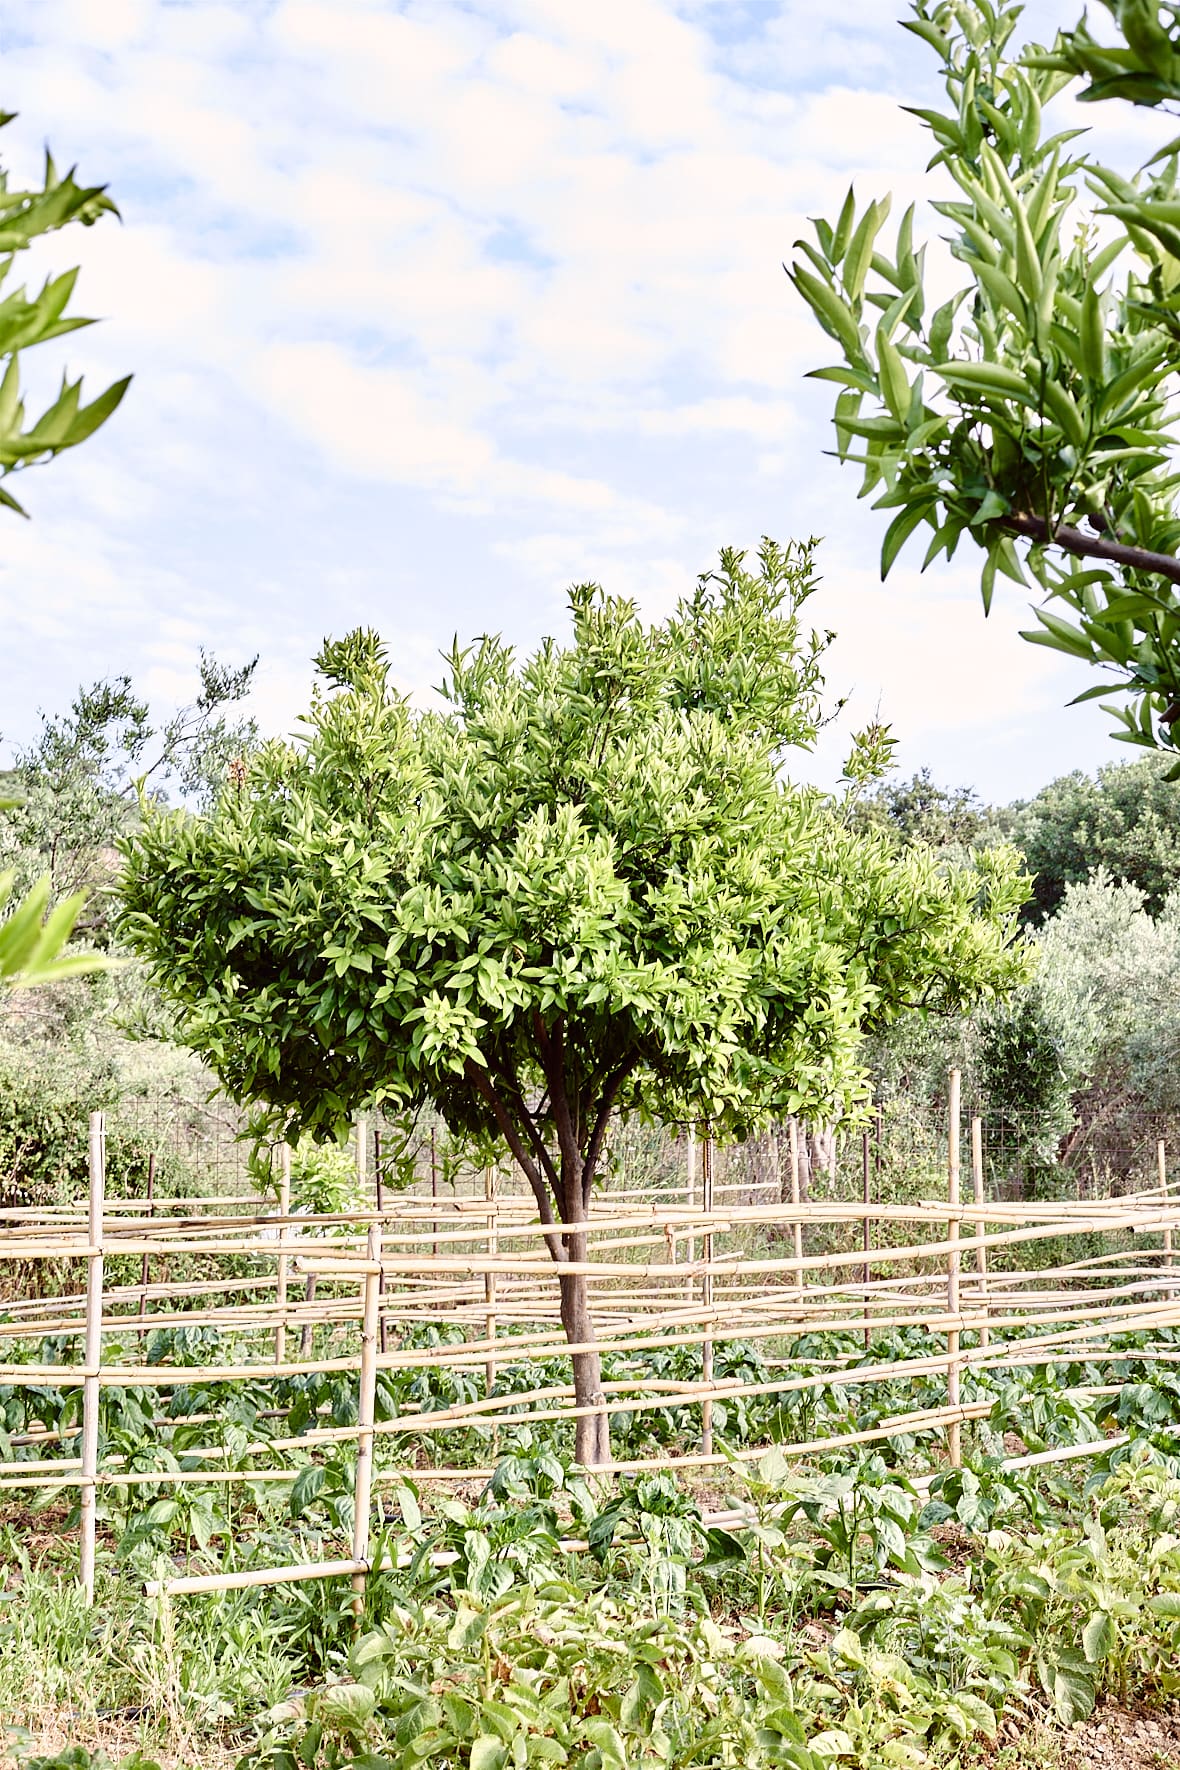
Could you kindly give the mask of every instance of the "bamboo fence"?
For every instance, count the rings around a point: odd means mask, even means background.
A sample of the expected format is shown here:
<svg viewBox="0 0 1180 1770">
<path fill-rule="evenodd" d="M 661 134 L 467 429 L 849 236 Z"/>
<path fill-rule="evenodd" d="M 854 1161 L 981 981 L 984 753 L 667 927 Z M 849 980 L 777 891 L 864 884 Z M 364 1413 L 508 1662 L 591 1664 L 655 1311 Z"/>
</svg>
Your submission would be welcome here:
<svg viewBox="0 0 1180 1770">
<path fill-rule="evenodd" d="M 959 1077 L 950 1076 L 945 1197 L 900 1205 L 874 1197 L 867 1140 L 859 1202 L 802 1198 L 798 1141 L 792 1132 L 789 1177 L 757 1189 L 715 1186 L 711 1141 L 690 1140 L 687 1182 L 675 1192 L 612 1191 L 591 1211 L 586 1262 L 599 1352 L 620 1355 L 691 1348 L 701 1354 L 699 1381 L 643 1372 L 611 1378 L 591 1405 L 576 1406 L 572 1385 L 536 1368 L 573 1351 L 558 1327 L 557 1275 L 532 1200 L 490 1169 L 470 1196 L 440 1197 L 434 1174 L 429 1191 L 390 1192 L 375 1160 L 373 1208 L 345 1215 L 292 1212 L 289 1154 L 281 1154 L 277 1211 L 255 1197 L 106 1200 L 103 1115 L 91 1115 L 89 1196 L 69 1208 L 0 1210 L 0 1260 L 85 1263 L 85 1287 L 63 1296 L 20 1298 L 0 1318 L 0 1385 L 82 1389 L 82 1432 L 31 1431 L 17 1438 L 0 1469 L 0 1489 L 76 1490 L 80 1499 L 80 1582 L 93 1594 L 100 1490 L 293 1480 L 307 1457 L 354 1445 L 355 1520 L 349 1558 L 233 1574 L 184 1575 L 157 1585 L 178 1592 L 348 1574 L 359 1592 L 370 1566 L 372 1491 L 383 1482 L 473 1481 L 492 1470 L 431 1460 L 431 1441 L 461 1432 L 494 1449 L 504 1427 L 568 1425 L 579 1415 L 696 1410 L 700 1448 L 614 1461 L 603 1474 L 672 1468 L 708 1470 L 759 1457 L 765 1448 L 716 1449 L 715 1404 L 774 1395 L 782 1402 L 837 1380 L 842 1388 L 926 1383 L 926 1403 L 835 1435 L 807 1437 L 781 1448 L 798 1457 L 869 1444 L 901 1434 L 941 1434 L 949 1462 L 960 1461 L 962 1424 L 990 1412 L 991 1401 L 964 1400 L 964 1374 L 1104 1358 L 1113 1335 L 1180 1326 L 1180 1274 L 1172 1263 L 1180 1200 L 1171 1196 L 1162 1150 L 1151 1190 L 1113 1200 L 1013 1202 L 984 1198 L 981 1122 L 970 1123 L 971 1197 L 960 1198 Z M 215 1442 L 185 1454 L 199 1467 L 128 1469 L 117 1454 L 100 1455 L 102 1395 L 120 1387 L 150 1394 L 206 1383 L 258 1383 L 319 1373 L 356 1383 L 355 1425 L 322 1424 L 248 1444 L 243 1467 L 218 1467 L 228 1453 Z M 444 1370 L 466 1378 L 466 1400 L 376 1417 L 381 1374 Z M 232 1333 L 232 1355 L 220 1363 L 149 1361 L 151 1335 L 182 1327 Z M 1080 1235 L 1114 1239 L 1118 1245 L 1039 1267 L 1001 1272 L 993 1257 Z M 834 1327 L 865 1336 L 864 1362 L 803 1360 L 791 1348 L 800 1335 Z M 890 1360 L 868 1356 L 875 1333 L 915 1325 L 943 1342 L 937 1352 Z M 771 1372 L 762 1382 L 725 1374 L 719 1350 L 738 1341 L 763 1346 Z M 169 1263 L 200 1257 L 203 1276 L 171 1282 Z M 63 1336 L 82 1354 L 80 1364 L 49 1356 Z M 452 1330 L 444 1344 L 418 1344 L 429 1327 Z M 359 1178 L 369 1183 L 363 1137 L 357 1138 Z M 1148 1355 L 1180 1363 L 1165 1345 Z M 113 1283 L 116 1261 L 134 1276 Z M 946 1400 L 929 1405 L 932 1383 Z"/>
</svg>

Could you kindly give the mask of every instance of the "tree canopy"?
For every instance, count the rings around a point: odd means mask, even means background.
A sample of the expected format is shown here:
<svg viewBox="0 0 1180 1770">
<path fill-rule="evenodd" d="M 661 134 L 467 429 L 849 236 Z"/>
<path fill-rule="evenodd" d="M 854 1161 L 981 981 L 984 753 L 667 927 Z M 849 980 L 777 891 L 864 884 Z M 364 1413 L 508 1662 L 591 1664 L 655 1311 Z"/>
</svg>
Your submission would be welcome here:
<svg viewBox="0 0 1180 1770">
<path fill-rule="evenodd" d="M 1104 0 L 1121 38 L 1112 48 L 1097 43 L 1085 21 L 1044 48 L 1008 53 L 1022 7 L 983 0 L 916 0 L 905 27 L 929 45 L 941 62 L 950 108 L 913 110 L 935 139 L 931 166 L 949 175 L 949 195 L 931 205 L 944 223 L 963 286 L 936 307 L 911 205 L 888 252 L 879 242 L 890 209 L 888 197 L 859 206 L 852 190 L 837 218 L 815 222 L 816 244 L 799 240 L 790 276 L 822 326 L 840 346 L 842 361 L 812 373 L 839 386 L 834 415 L 837 455 L 863 467 L 862 492 L 891 514 L 882 547 L 883 577 L 916 530 L 930 530 L 925 564 L 968 538 L 982 551 L 982 601 L 990 608 L 997 572 L 1046 593 L 1029 639 L 1090 662 L 1107 676 L 1078 699 L 1125 691 L 1130 703 L 1110 706 L 1124 742 L 1180 749 L 1180 431 L 1173 399 L 1180 323 L 1180 139 L 1168 142 L 1138 171 L 1101 164 L 1078 143 L 1083 130 L 1053 128 L 1050 100 L 1071 86 L 1087 103 L 1113 97 L 1156 106 L 1180 96 L 1180 7 L 1172 0 Z"/>
<path fill-rule="evenodd" d="M 136 825 L 140 796 L 172 789 L 197 805 L 214 799 L 227 769 L 258 740 L 254 720 L 235 717 L 227 710 L 246 696 L 252 682 L 256 659 L 239 668 L 224 665 L 202 650 L 196 697 L 158 725 L 127 675 L 81 687 L 66 714 L 43 714 L 37 739 L 18 750 L 3 783 L 14 792 L 14 801 L 0 808 L 0 859 L 11 866 L 23 886 L 46 872 L 54 899 L 81 892 L 87 900 L 80 924 L 91 938 L 103 942 L 109 938 L 107 920 L 117 867 L 116 841 Z"/>
<path fill-rule="evenodd" d="M 1163 757 L 1145 757 L 1129 764 L 1100 767 L 1096 778 L 1078 771 L 1053 781 L 1031 799 L 995 816 L 998 829 L 1021 851 L 1033 880 L 1029 917 L 1038 921 L 1054 914 L 1063 902 L 1068 885 L 1084 883 L 1100 870 L 1141 890 L 1148 913 L 1158 916 L 1169 896 L 1180 887 L 1180 790 L 1166 778 L 1166 763 Z"/>
<path fill-rule="evenodd" d="M 325 644 L 303 742 L 262 746 L 207 817 L 147 810 L 143 830 L 127 843 L 121 931 L 180 1009 L 183 1037 L 209 1061 L 235 1098 L 268 1104 L 286 1133 L 342 1131 L 359 1107 L 434 1101 L 452 1130 L 505 1144 L 529 1181 L 558 1271 L 584 1257 L 586 1216 L 612 1113 L 635 1112 L 740 1136 L 769 1114 L 853 1104 L 861 1091 L 862 1034 L 914 1002 L 947 1010 L 1016 982 L 1024 961 L 1010 943 L 1024 886 L 1013 853 L 987 853 L 970 869 L 942 869 L 928 850 L 897 854 L 885 836 L 856 833 L 833 803 L 784 779 L 785 759 L 817 731 L 824 637 L 803 630 L 800 611 L 815 587 L 810 549 L 765 544 L 753 572 L 731 551 L 664 624 L 645 626 L 633 605 L 587 585 L 570 592 L 573 644 L 548 641 L 522 663 L 495 637 L 449 654 L 442 711 L 417 711 L 390 688 L 385 653 L 372 632 Z M 583 1278 L 561 1275 L 562 1317 L 571 1341 L 591 1338 Z M 590 1411 L 600 1383 L 596 1356 L 574 1356 L 577 1399 Z M 585 1461 L 605 1455 L 605 1421 L 585 1414 L 577 1446 Z"/>
</svg>

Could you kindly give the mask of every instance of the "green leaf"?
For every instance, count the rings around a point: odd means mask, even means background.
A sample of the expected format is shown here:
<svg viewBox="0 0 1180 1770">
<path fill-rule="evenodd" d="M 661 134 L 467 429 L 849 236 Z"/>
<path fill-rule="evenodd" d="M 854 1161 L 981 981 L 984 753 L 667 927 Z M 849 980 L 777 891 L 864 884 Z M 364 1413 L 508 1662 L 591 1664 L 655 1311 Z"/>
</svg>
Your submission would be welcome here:
<svg viewBox="0 0 1180 1770">
<path fill-rule="evenodd" d="M 1057 1716 L 1063 1726 L 1072 1726 L 1087 1719 L 1093 1710 L 1095 1701 L 1095 1684 L 1093 1675 L 1081 1666 L 1059 1664 L 1053 1669 L 1051 1694 Z"/>
<path fill-rule="evenodd" d="M 891 199 L 887 198 L 870 204 L 851 237 L 842 270 L 843 286 L 850 301 L 858 302 L 863 293 L 866 275 L 871 264 L 875 239 L 889 213 Z"/>
<path fill-rule="evenodd" d="M 791 280 L 807 302 L 823 327 L 841 343 L 851 358 L 860 359 L 863 354 L 862 342 L 851 310 L 830 287 L 797 265 L 788 272 Z"/>
<path fill-rule="evenodd" d="M 916 503 L 904 509 L 890 523 L 884 539 L 881 558 L 881 578 L 885 579 L 906 539 L 928 515 L 929 506 L 923 503 Z"/>
<path fill-rule="evenodd" d="M 469 1770 L 503 1770 L 508 1761 L 509 1747 L 495 1735 L 480 1734 L 473 1740 L 468 1761 Z"/>
<path fill-rule="evenodd" d="M 1083 1629 L 1082 1642 L 1085 1655 L 1088 1662 L 1095 1664 L 1106 1658 L 1113 1646 L 1116 1632 L 1113 1619 L 1108 1612 L 1100 1610 L 1093 1613 L 1088 1619 Z"/>
<path fill-rule="evenodd" d="M 1100 297 L 1093 281 L 1088 281 L 1081 306 L 1080 345 L 1084 371 L 1097 388 L 1104 388 L 1106 380 L 1106 345 Z"/>
</svg>

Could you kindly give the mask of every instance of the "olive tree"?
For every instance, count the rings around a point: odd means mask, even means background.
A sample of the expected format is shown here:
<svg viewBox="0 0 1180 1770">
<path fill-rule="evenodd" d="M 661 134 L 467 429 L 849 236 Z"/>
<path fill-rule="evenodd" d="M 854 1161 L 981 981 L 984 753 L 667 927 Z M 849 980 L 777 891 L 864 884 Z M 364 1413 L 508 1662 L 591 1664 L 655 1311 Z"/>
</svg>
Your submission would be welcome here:
<svg viewBox="0 0 1180 1770">
<path fill-rule="evenodd" d="M 815 221 L 816 241 L 798 241 L 790 276 L 842 358 L 812 373 L 835 384 L 836 453 L 863 468 L 863 492 L 890 514 L 881 551 L 883 577 L 911 536 L 926 531 L 925 564 L 967 540 L 981 550 L 983 606 L 990 607 L 997 573 L 1045 593 L 1028 639 L 1085 660 L 1106 676 L 1078 699 L 1126 691 L 1130 703 L 1111 706 L 1123 742 L 1180 750 L 1180 439 L 1175 402 L 1180 313 L 1180 139 L 1167 142 L 1162 118 L 1160 152 L 1139 169 L 1103 165 L 1079 141 L 1085 130 L 1055 127 L 1051 100 L 1068 88 L 1086 102 L 1117 98 L 1153 106 L 1180 99 L 1180 7 L 1175 0 L 1104 0 L 1120 40 L 1103 46 L 1083 24 L 1059 34 L 1052 48 L 1010 49 L 1022 7 L 988 0 L 916 0 L 906 24 L 940 59 L 949 105 L 913 111 L 931 135 L 946 194 L 932 203 L 955 263 L 928 270 L 912 205 L 886 244 L 887 196 L 859 206 L 851 189 L 838 217 Z M 960 287 L 937 306 L 929 295 L 956 275 Z"/>
<path fill-rule="evenodd" d="M 884 835 L 855 833 L 845 808 L 784 778 L 785 760 L 818 729 L 824 636 L 804 631 L 800 611 L 814 587 L 810 549 L 764 545 L 755 571 L 732 551 L 663 624 L 645 625 L 634 606 L 589 586 L 571 591 L 572 644 L 548 641 L 522 662 L 495 637 L 448 656 L 443 710 L 417 710 L 391 689 L 382 645 L 367 631 L 324 645 L 303 741 L 262 746 L 206 816 L 151 810 L 126 849 L 121 933 L 179 1008 L 183 1038 L 203 1055 L 235 1098 L 268 1106 L 284 1135 L 343 1133 L 359 1108 L 433 1102 L 452 1131 L 505 1147 L 529 1183 L 559 1284 L 561 1321 L 572 1346 L 579 1460 L 595 1464 L 610 1454 L 585 1271 L 590 1200 L 614 1114 L 682 1123 L 706 1121 L 718 1135 L 740 1137 L 773 1114 L 825 1115 L 852 1107 L 863 1091 L 858 1051 L 864 1032 L 911 1004 L 948 1011 L 1015 982 L 1025 961 L 1010 943 L 1024 888 L 1014 853 L 989 851 L 970 869 L 945 869 L 931 850 L 896 851 Z"/>
</svg>

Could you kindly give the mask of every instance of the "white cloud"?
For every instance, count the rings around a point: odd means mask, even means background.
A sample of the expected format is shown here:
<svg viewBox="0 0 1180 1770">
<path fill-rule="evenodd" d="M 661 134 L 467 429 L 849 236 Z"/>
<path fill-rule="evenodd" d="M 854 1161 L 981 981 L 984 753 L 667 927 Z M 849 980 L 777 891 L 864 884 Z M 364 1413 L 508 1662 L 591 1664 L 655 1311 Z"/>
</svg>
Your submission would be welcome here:
<svg viewBox="0 0 1180 1770">
<path fill-rule="evenodd" d="M 779 268 L 808 215 L 832 210 L 853 175 L 863 196 L 894 189 L 898 206 L 924 191 L 928 143 L 892 95 L 932 96 L 932 58 L 896 25 L 893 6 L 855 0 L 746 6 L 734 0 L 291 0 L 191 6 L 156 0 L 48 0 L 22 12 L 4 71 L 23 113 L 10 157 L 32 166 L 43 136 L 115 190 L 126 224 L 59 236 L 42 260 L 85 265 L 79 306 L 112 319 L 69 342 L 68 358 L 94 378 L 137 370 L 126 408 L 80 457 L 47 470 L 34 525 L 11 541 L 0 586 L 24 633 L 52 646 L 59 704 L 77 676 L 138 663 L 163 695 L 174 692 L 200 640 L 234 656 L 263 651 L 258 703 L 282 724 L 307 692 L 307 658 L 324 632 L 368 620 L 386 630 L 408 687 L 433 680 L 436 640 L 495 626 L 526 642 L 559 617 L 565 584 L 590 577 L 637 596 L 649 615 L 670 607 L 722 544 L 807 526 L 834 534 L 821 619 L 846 628 L 832 668 L 899 709 L 918 742 L 974 726 L 990 707 L 1013 721 L 1057 696 L 1052 670 L 1014 637 L 1013 615 L 983 628 L 967 573 L 936 591 L 907 574 L 879 589 L 865 560 L 880 542 L 876 521 L 855 509 L 853 481 L 819 460 L 830 439 L 820 404 L 799 380 L 828 350 Z M 61 360 L 55 345 L 30 372 L 47 385 Z M 957 647 L 971 654 L 968 677 L 947 664 Z"/>
</svg>

